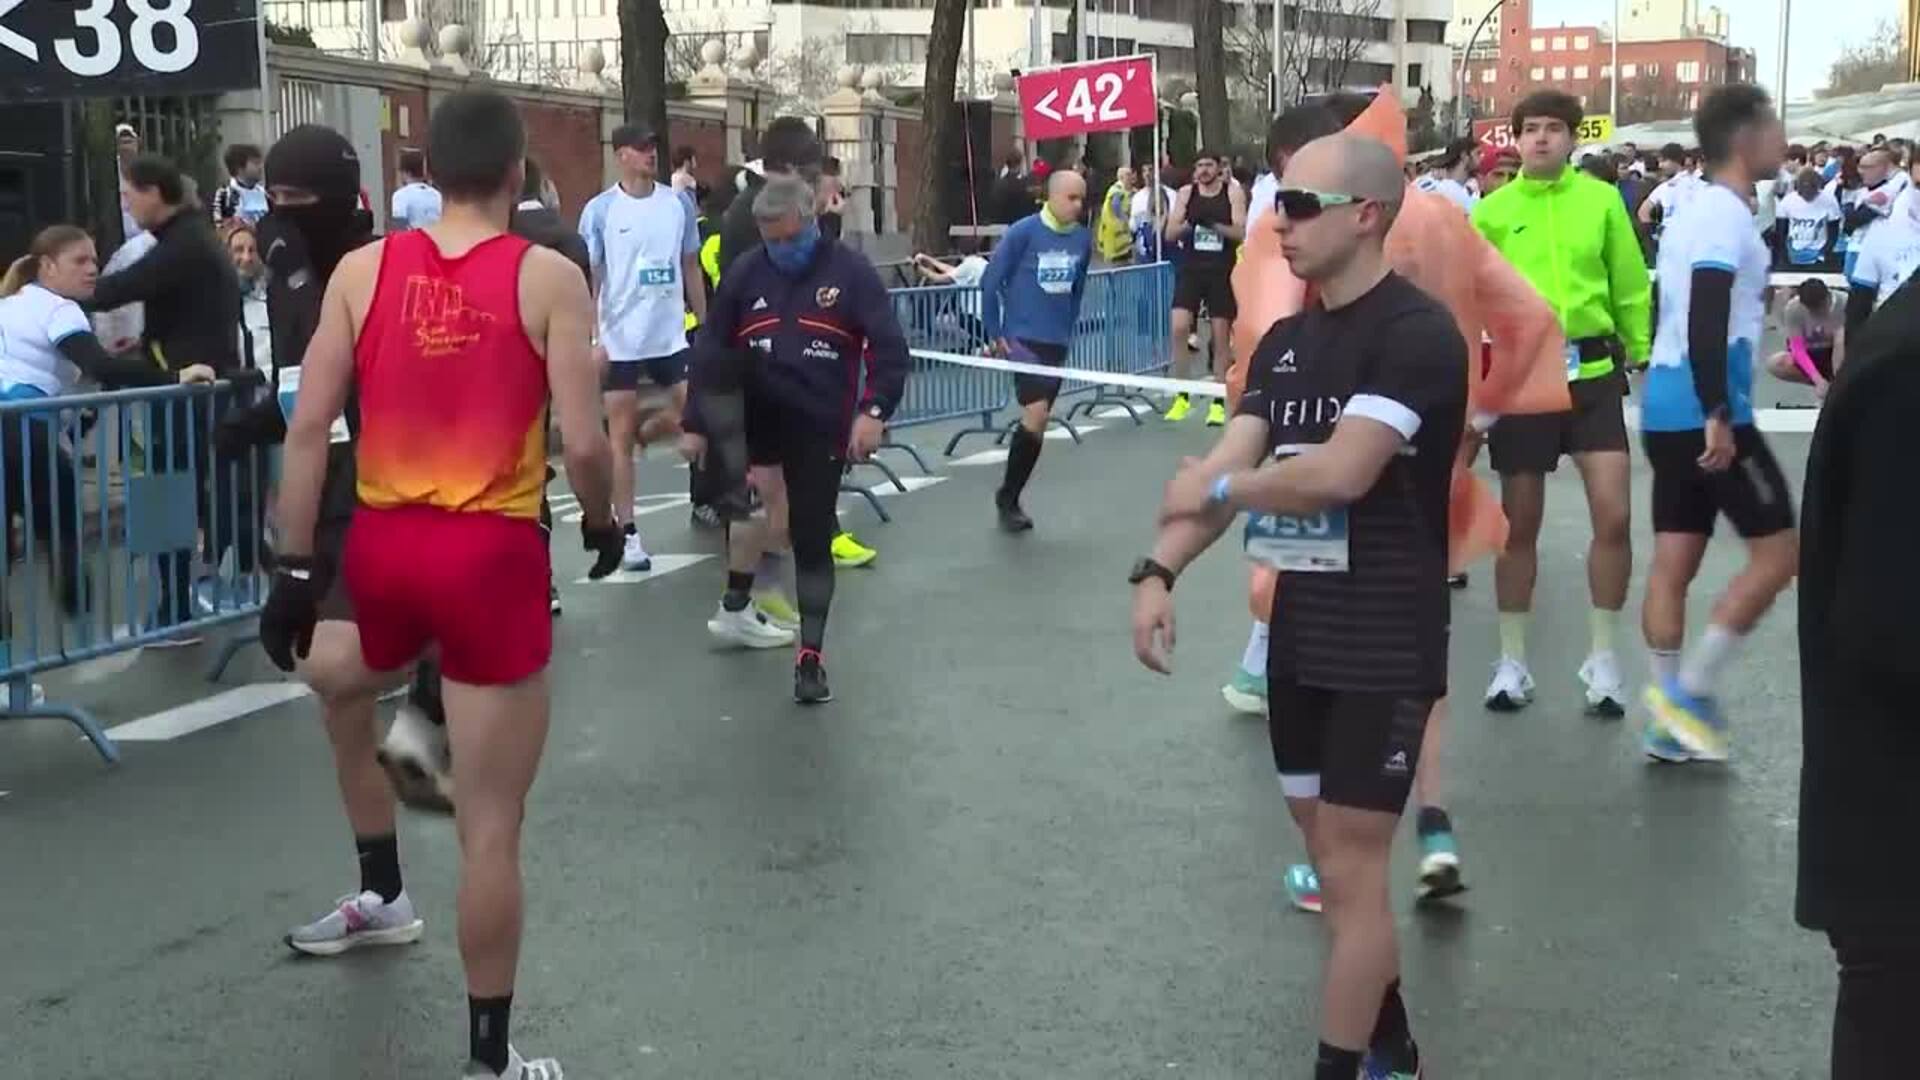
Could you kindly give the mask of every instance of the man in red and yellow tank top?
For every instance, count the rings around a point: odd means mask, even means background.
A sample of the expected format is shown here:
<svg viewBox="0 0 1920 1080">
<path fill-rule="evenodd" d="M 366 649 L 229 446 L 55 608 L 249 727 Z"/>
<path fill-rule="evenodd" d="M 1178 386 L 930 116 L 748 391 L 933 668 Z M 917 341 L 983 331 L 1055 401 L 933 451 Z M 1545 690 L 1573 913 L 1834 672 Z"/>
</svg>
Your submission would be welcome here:
<svg viewBox="0 0 1920 1080">
<path fill-rule="evenodd" d="M 564 438 L 567 476 L 588 514 L 582 529 L 598 577 L 618 566 L 622 542 L 610 514 L 610 461 L 589 347 L 593 313 L 583 276 L 565 257 L 506 232 L 524 171 L 525 131 L 513 103 L 492 91 L 467 91 L 443 100 L 430 121 L 428 165 L 445 201 L 440 222 L 359 249 L 343 259 L 329 284 L 286 441 L 279 517 L 283 550 L 261 629 L 270 656 L 305 655 L 311 644 L 319 586 L 313 580 L 312 540 L 330 430 L 352 391 L 359 401 L 358 502 L 340 569 L 358 617 L 360 680 L 378 684 L 433 651 L 443 674 L 462 859 L 459 914 L 471 1016 L 468 1077 L 559 1080 L 559 1066 L 550 1059 L 523 1060 L 506 1039 L 521 926 L 520 824 L 549 723 L 546 669 L 552 646 L 546 543 L 538 522 L 546 464 L 545 414 L 550 398 Z"/>
</svg>

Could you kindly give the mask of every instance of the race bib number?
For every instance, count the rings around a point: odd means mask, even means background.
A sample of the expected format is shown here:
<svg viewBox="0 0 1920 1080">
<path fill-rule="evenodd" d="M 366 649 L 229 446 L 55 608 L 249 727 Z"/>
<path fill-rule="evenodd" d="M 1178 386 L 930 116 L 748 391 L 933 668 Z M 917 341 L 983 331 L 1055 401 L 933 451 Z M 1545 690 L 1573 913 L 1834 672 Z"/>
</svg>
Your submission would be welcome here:
<svg viewBox="0 0 1920 1080">
<path fill-rule="evenodd" d="M 642 260 L 639 270 L 639 283 L 642 287 L 653 288 L 671 287 L 677 283 L 677 267 L 671 262 L 652 260 Z"/>
<path fill-rule="evenodd" d="M 301 380 L 301 368 L 296 366 L 281 369 L 278 373 L 277 396 L 279 406 L 285 420 L 291 425 Z M 344 413 L 334 419 L 329 431 L 329 442 L 334 444 L 351 442 L 351 434 Z"/>
<path fill-rule="evenodd" d="M 1224 242 L 1220 233 L 1205 225 L 1197 225 L 1193 237 L 1193 249 L 1197 252 L 1217 253 L 1224 250 Z"/>
<path fill-rule="evenodd" d="M 1078 257 L 1066 252 L 1049 251 L 1040 253 L 1037 257 L 1037 277 L 1040 288 L 1048 294 L 1061 295 L 1071 292 Z"/>
<path fill-rule="evenodd" d="M 1245 550 L 1250 559 L 1287 572 L 1344 572 L 1350 568 L 1348 518 L 1347 507 L 1337 507 L 1312 515 L 1249 514 L 1244 533 Z"/>
<path fill-rule="evenodd" d="M 1570 343 L 1565 346 L 1565 353 L 1567 380 L 1569 383 L 1579 380 L 1582 362 L 1580 350 L 1577 344 Z"/>
</svg>

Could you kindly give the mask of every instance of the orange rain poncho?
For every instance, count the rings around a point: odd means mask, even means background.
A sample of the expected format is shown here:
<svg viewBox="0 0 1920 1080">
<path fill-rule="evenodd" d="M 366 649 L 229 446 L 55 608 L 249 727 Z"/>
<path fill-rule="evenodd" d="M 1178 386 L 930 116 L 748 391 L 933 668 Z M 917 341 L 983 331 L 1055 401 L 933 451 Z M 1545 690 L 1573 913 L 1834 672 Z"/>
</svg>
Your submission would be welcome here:
<svg viewBox="0 0 1920 1080">
<path fill-rule="evenodd" d="M 1399 214 L 1387 237 L 1386 252 L 1392 268 L 1449 308 L 1469 346 L 1469 411 L 1497 415 L 1559 412 L 1571 407 L 1565 379 L 1564 338 L 1550 305 L 1481 236 L 1455 202 L 1409 186 Z M 1292 274 L 1281 252 L 1277 231 L 1265 217 L 1248 236 L 1232 278 L 1239 309 L 1233 332 L 1234 362 L 1227 379 L 1229 400 L 1236 402 L 1245 385 L 1249 359 L 1257 343 L 1277 321 L 1303 308 L 1306 286 Z M 1457 461 L 1452 480 L 1449 563 L 1454 572 L 1503 547 L 1508 527 L 1498 499 Z M 1371 104 L 1346 130 L 1384 141 L 1403 162 L 1406 156 L 1405 117 L 1390 88 L 1384 86 Z M 1277 571 L 1256 564 L 1250 600 L 1252 615 L 1263 622 L 1270 616 Z M 1477 343 L 1490 338 L 1492 362 L 1483 373 Z"/>
</svg>

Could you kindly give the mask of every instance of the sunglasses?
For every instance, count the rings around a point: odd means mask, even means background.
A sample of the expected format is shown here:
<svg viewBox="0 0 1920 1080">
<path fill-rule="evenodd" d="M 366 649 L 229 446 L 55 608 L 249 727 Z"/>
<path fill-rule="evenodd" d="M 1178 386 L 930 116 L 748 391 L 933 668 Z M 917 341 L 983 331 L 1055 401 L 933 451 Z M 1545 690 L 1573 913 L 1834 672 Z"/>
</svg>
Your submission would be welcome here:
<svg viewBox="0 0 1920 1080">
<path fill-rule="evenodd" d="M 1359 205 L 1370 200 L 1343 193 L 1323 192 L 1302 188 L 1281 188 L 1275 193 L 1275 209 L 1295 221 L 1304 221 L 1317 217 L 1326 209 L 1340 206 Z"/>
</svg>

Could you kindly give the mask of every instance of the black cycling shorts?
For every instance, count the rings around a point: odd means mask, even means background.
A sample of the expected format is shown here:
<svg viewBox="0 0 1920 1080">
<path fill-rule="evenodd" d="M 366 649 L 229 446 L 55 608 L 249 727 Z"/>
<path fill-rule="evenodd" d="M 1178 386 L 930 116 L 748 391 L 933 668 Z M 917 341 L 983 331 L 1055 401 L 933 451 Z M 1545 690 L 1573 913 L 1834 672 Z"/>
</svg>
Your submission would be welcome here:
<svg viewBox="0 0 1920 1080">
<path fill-rule="evenodd" d="M 1561 456 L 1598 452 L 1627 452 L 1630 445 L 1624 418 L 1624 403 L 1627 387 L 1624 373 L 1618 370 L 1608 375 L 1568 384 L 1573 407 L 1569 412 L 1504 416 L 1489 431 L 1488 446 L 1492 468 L 1499 474 L 1543 474 L 1555 471 Z"/>
<path fill-rule="evenodd" d="M 1174 309 L 1197 313 L 1204 306 L 1210 318 L 1231 320 L 1237 317 L 1237 304 L 1231 281 L 1232 266 L 1228 264 L 1194 263 L 1189 262 L 1181 265 L 1176 272 L 1176 280 L 1172 305 Z"/>
<path fill-rule="evenodd" d="M 1014 376 L 1016 402 L 1023 407 L 1034 403 L 1045 402 L 1050 407 L 1057 398 L 1062 386 L 1062 379 L 1017 372 Z M 1053 367 L 1064 367 L 1068 351 L 1067 346 L 1018 338 L 1015 343 L 1032 355 L 1023 356 L 1017 353 L 1011 359 Z"/>
<path fill-rule="evenodd" d="M 691 350 L 682 350 L 668 356 L 626 361 L 612 361 L 607 364 L 603 384 L 603 392 L 631 392 L 639 389 L 643 377 L 659 389 L 670 389 L 686 380 Z"/>
<path fill-rule="evenodd" d="M 1791 493 L 1779 465 L 1763 435 L 1751 425 L 1734 426 L 1735 457 L 1729 468 L 1716 474 L 1703 471 L 1697 461 L 1706 449 L 1703 430 L 1646 432 L 1642 441 L 1653 472 L 1652 512 L 1654 531 L 1712 536 L 1717 515 L 1724 514 L 1742 538 L 1755 539 L 1793 528 L 1796 520 Z"/>
<path fill-rule="evenodd" d="M 1269 680 L 1269 730 L 1275 764 L 1289 798 L 1317 798 L 1336 805 L 1396 814 L 1402 813 L 1412 789 L 1426 723 L 1436 698 L 1425 695 L 1390 692 L 1350 692 L 1307 686 L 1289 680 Z"/>
</svg>

